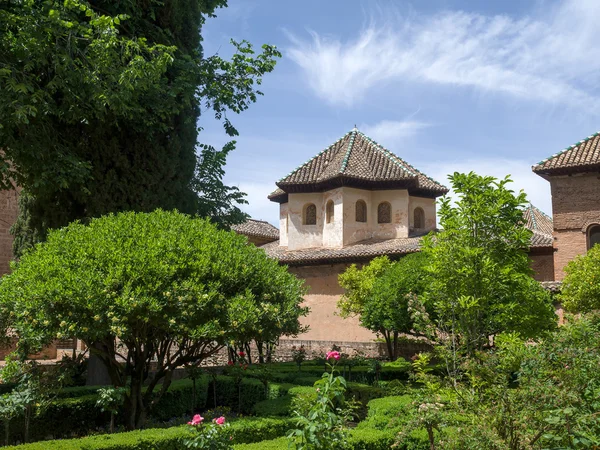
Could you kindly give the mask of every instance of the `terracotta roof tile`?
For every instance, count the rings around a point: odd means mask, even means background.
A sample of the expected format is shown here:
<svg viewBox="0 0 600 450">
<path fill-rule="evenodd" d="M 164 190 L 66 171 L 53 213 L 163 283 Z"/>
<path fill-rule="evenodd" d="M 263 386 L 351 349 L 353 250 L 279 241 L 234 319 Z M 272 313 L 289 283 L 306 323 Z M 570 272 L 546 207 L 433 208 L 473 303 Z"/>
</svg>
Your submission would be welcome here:
<svg viewBox="0 0 600 450">
<path fill-rule="evenodd" d="M 546 174 L 555 174 L 580 172 L 584 172 L 588 170 L 600 170 L 600 132 L 599 132 L 581 141 L 542 161 L 532 167 L 533 172 L 543 175 Z"/>
<path fill-rule="evenodd" d="M 552 235 L 553 231 L 553 222 L 551 218 L 536 207 L 530 203 L 524 212 L 524 218 L 526 222 L 526 227 L 533 231 L 536 231 L 547 234 Z"/>
<path fill-rule="evenodd" d="M 368 259 L 382 255 L 402 255 L 419 251 L 420 245 L 421 237 L 411 237 L 407 238 L 382 240 L 369 239 L 341 248 L 336 249 L 328 248 L 315 248 L 292 251 L 288 251 L 287 247 L 279 246 L 279 240 L 259 247 L 266 251 L 267 255 L 279 260 L 282 264 L 295 265 L 320 264 L 338 262 L 350 262 L 364 259 Z"/>
<path fill-rule="evenodd" d="M 279 229 L 269 223 L 265 221 L 258 220 L 252 219 L 248 219 L 247 221 L 240 224 L 234 225 L 231 227 L 233 231 L 246 236 L 253 236 L 263 238 L 270 238 L 275 240 L 279 240 Z"/>
<path fill-rule="evenodd" d="M 552 293 L 557 293 L 561 291 L 562 282 L 560 281 L 544 281 L 540 283 L 546 290 Z"/>
<path fill-rule="evenodd" d="M 270 194 L 269 198 L 275 201 L 285 201 L 286 193 L 293 192 L 303 192 L 324 190 L 333 186 L 354 185 L 358 187 L 365 186 L 384 186 L 388 188 L 405 188 L 417 193 L 422 193 L 436 197 L 448 192 L 447 188 L 419 171 L 409 164 L 355 128 L 314 157 L 281 179 L 276 183 L 279 189 Z"/>
</svg>

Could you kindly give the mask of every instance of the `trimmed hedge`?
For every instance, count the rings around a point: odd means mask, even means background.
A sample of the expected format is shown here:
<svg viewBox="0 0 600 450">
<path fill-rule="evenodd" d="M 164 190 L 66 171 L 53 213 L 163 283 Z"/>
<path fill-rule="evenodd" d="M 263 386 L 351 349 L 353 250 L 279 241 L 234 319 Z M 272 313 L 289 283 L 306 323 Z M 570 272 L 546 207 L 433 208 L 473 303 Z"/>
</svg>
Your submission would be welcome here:
<svg viewBox="0 0 600 450">
<path fill-rule="evenodd" d="M 219 406 L 226 406 L 231 408 L 244 414 L 251 414 L 256 403 L 266 400 L 267 396 L 264 385 L 259 380 L 252 378 L 242 378 L 239 386 L 234 378 L 229 376 L 216 376 L 216 404 Z M 206 405 L 210 408 L 215 405 L 213 385 L 212 379 L 208 390 L 208 397 Z"/>
<path fill-rule="evenodd" d="M 146 450 L 180 450 L 184 439 L 191 437 L 194 432 L 189 426 L 181 426 L 162 429 L 152 429 L 113 434 L 93 436 L 77 439 L 47 441 L 17 446 L 6 447 L 6 449 L 25 450 Z M 259 442 L 263 440 L 271 440 L 286 434 L 293 425 L 292 421 L 288 419 L 262 419 L 248 418 L 232 422 L 230 429 L 234 443 L 246 443 Z"/>
<path fill-rule="evenodd" d="M 30 441 L 77 436 L 86 434 L 93 430 L 106 427 L 110 420 L 110 414 L 101 411 L 96 405 L 97 395 L 93 394 L 82 395 L 86 390 L 94 392 L 100 387 L 91 387 L 87 388 L 72 388 L 67 392 L 74 392 L 77 396 L 70 398 L 58 398 L 50 403 L 42 413 L 32 418 L 30 425 Z M 205 408 L 207 399 L 208 379 L 197 379 L 196 405 L 192 405 L 193 391 L 191 380 L 180 380 L 173 382 L 169 388 L 152 411 L 151 416 L 159 420 L 166 420 Z M 24 422 L 22 418 L 11 420 L 10 427 L 10 436 L 11 442 L 23 441 Z M 116 416 L 118 420 L 124 416 L 120 414 Z"/>
</svg>

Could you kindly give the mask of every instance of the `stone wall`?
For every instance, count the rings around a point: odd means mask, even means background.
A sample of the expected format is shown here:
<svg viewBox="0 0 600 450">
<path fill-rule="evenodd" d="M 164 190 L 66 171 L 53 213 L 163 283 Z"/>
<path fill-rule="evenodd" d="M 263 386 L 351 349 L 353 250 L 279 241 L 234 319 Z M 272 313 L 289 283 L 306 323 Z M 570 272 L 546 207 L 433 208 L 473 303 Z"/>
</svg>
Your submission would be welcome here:
<svg viewBox="0 0 600 450">
<path fill-rule="evenodd" d="M 559 281 L 564 278 L 564 266 L 576 256 L 587 252 L 587 226 L 594 224 L 600 224 L 600 180 L 598 174 L 590 173 L 549 177 L 551 185 L 555 246 L 554 263 L 555 280 Z"/>
</svg>

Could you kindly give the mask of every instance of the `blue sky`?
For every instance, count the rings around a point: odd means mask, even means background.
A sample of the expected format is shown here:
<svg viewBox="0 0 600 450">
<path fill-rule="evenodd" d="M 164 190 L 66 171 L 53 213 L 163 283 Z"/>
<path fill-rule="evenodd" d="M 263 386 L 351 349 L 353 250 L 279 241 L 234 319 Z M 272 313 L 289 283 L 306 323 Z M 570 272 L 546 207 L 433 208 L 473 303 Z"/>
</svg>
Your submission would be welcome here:
<svg viewBox="0 0 600 450">
<path fill-rule="evenodd" d="M 204 31 L 206 53 L 230 54 L 229 38 L 246 39 L 258 47 L 264 43 L 276 44 L 283 54 L 274 72 L 265 77 L 262 89 L 265 95 L 241 115 L 229 117 L 240 132 L 237 148 L 228 159 L 226 181 L 247 192 L 249 203 L 244 209 L 255 218 L 278 223 L 278 204 L 267 201 L 267 194 L 276 188 L 274 183 L 357 125 L 359 129 L 428 175 L 448 186 L 447 174 L 457 171 L 470 171 L 502 177 L 511 173 L 515 190 L 524 189 L 532 203 L 551 215 L 550 184 L 531 172 L 532 165 L 599 130 L 600 43 L 597 32 L 600 15 L 600 0 L 505 1 L 429 0 L 425 2 L 339 0 L 294 2 L 277 0 L 230 0 L 230 7 L 217 12 L 218 18 L 209 20 Z M 226 139 L 218 124 L 204 116 L 200 142 L 221 146 Z"/>
</svg>

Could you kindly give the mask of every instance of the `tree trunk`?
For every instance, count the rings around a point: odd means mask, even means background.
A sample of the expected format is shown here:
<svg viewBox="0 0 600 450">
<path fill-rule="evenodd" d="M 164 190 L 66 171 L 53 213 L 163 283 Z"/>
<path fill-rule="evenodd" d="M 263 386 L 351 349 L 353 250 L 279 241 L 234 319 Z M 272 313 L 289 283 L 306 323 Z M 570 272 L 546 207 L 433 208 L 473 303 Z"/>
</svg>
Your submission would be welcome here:
<svg viewBox="0 0 600 450">
<path fill-rule="evenodd" d="M 31 405 L 27 405 L 25 409 L 25 418 L 24 423 L 25 421 L 24 438 L 24 443 L 27 443 L 29 440 L 29 430 L 31 410 Z"/>
<path fill-rule="evenodd" d="M 7 446 L 9 445 L 10 433 L 10 420 L 6 420 L 4 421 L 5 433 L 5 445 Z"/>
<path fill-rule="evenodd" d="M 139 376 L 134 372 L 131 379 L 128 406 L 126 412 L 126 425 L 127 429 L 132 430 L 136 429 L 142 426 L 145 419 L 145 408 L 143 403 L 142 388 L 142 382 Z"/>
<path fill-rule="evenodd" d="M 393 335 L 393 361 L 395 361 L 398 357 L 398 332 L 395 331 Z"/>
<path fill-rule="evenodd" d="M 387 351 L 388 355 L 388 359 L 391 361 L 393 361 L 393 351 L 391 339 L 388 333 L 383 333 L 386 343 Z"/>
<path fill-rule="evenodd" d="M 263 354 L 264 345 L 262 341 L 256 341 L 256 344 L 259 358 L 259 362 L 260 364 L 264 364 L 265 360 L 264 353 Z"/>
<path fill-rule="evenodd" d="M 426 427 L 428 435 L 430 446 L 430 450 L 435 450 L 435 440 L 433 431 L 433 427 L 431 425 L 427 425 Z"/>
<path fill-rule="evenodd" d="M 114 433 L 115 418 L 115 414 L 112 412 L 111 411 L 110 426 L 110 432 L 111 434 Z"/>
</svg>

